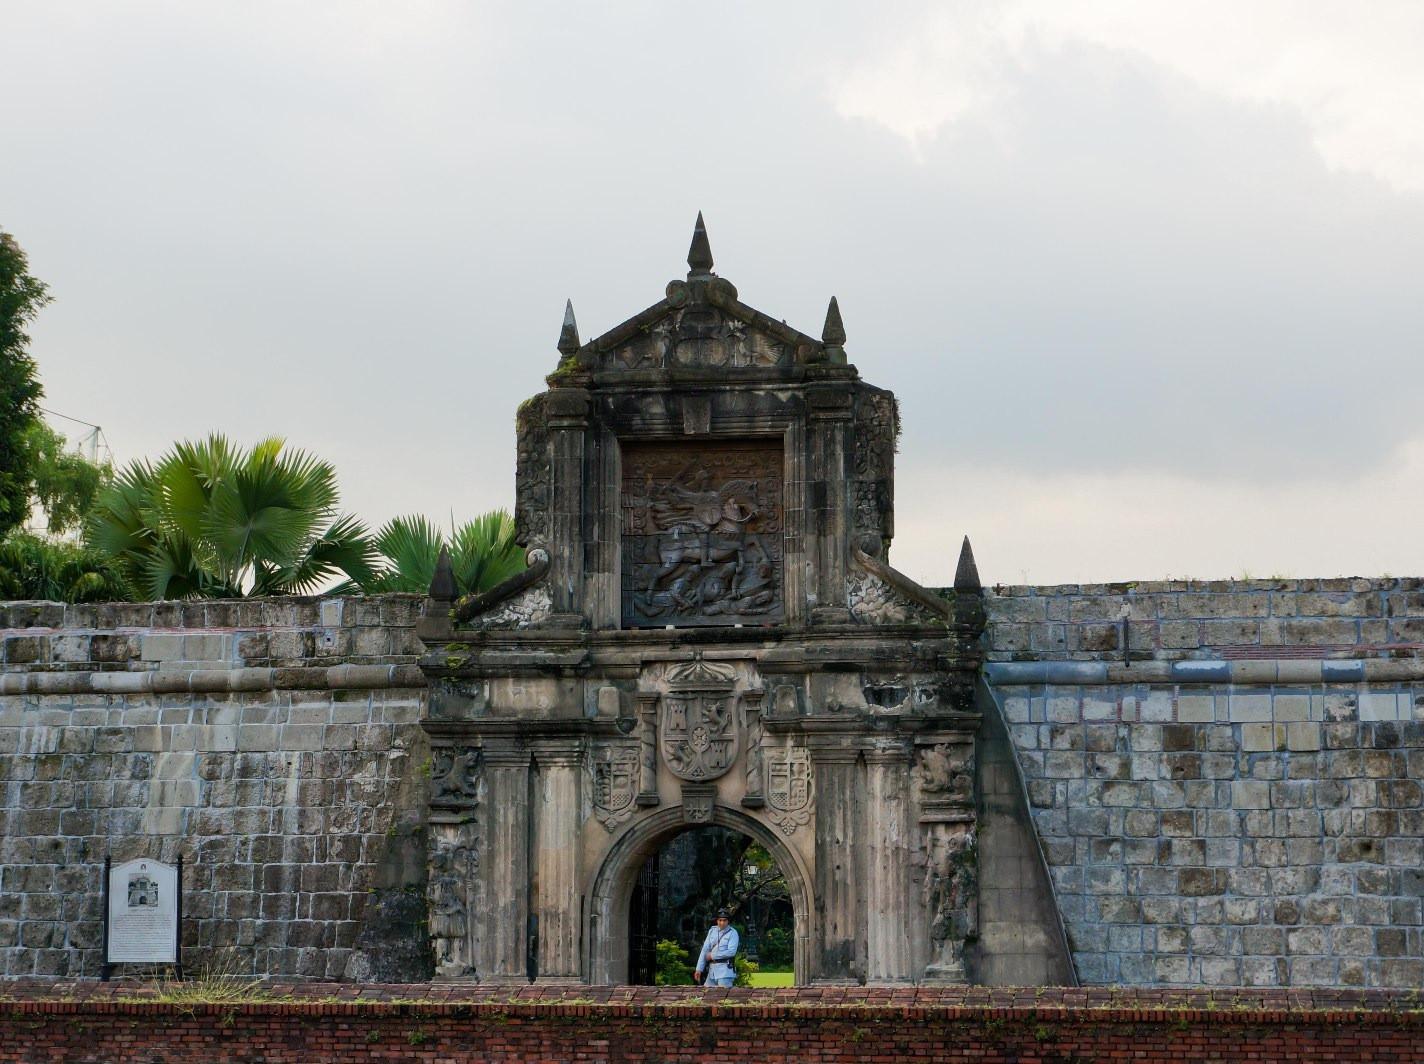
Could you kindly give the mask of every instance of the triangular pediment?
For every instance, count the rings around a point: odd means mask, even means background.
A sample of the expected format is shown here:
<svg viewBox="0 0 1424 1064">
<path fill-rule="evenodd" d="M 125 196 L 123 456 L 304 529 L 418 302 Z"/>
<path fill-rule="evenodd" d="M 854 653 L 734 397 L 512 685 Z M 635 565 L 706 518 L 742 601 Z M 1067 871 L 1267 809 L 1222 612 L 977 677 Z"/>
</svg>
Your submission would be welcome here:
<svg viewBox="0 0 1424 1064">
<path fill-rule="evenodd" d="M 671 282 L 665 299 L 580 347 L 574 356 L 580 367 L 595 372 L 705 368 L 720 370 L 773 370 L 825 360 L 825 344 L 740 302 L 730 281 L 714 277 L 704 280 Z"/>
</svg>

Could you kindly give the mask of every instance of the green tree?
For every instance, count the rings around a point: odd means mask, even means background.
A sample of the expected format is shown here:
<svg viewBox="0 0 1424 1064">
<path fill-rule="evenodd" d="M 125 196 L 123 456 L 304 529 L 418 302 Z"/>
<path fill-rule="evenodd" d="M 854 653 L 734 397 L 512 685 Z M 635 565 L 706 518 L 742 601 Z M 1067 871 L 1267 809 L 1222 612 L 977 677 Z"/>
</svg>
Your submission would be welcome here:
<svg viewBox="0 0 1424 1064">
<path fill-rule="evenodd" d="M 0 600 L 41 600 L 71 602 L 93 602 L 123 600 L 131 597 L 125 579 L 117 566 L 101 552 L 73 543 L 51 540 L 32 534 L 14 531 L 0 543 Z"/>
<path fill-rule="evenodd" d="M 41 421 L 36 421 L 25 434 L 31 499 L 45 509 L 48 533 L 61 534 L 80 525 L 94 503 L 101 488 L 112 480 L 112 470 L 108 463 L 91 462 L 81 454 L 65 449 L 66 438 Z"/>
<path fill-rule="evenodd" d="M 352 582 L 336 589 L 338 593 L 358 591 L 366 593 L 408 592 L 424 593 L 430 586 L 441 548 L 448 546 L 458 595 L 484 592 L 526 568 L 525 553 L 515 542 L 514 520 L 506 510 L 494 510 L 452 529 L 449 540 L 423 516 L 395 517 L 377 532 L 374 542 L 382 560 L 370 578 Z"/>
<path fill-rule="evenodd" d="M 34 362 L 27 352 L 29 340 L 26 327 L 50 300 L 47 287 L 29 274 L 27 256 L 10 234 L 0 231 L 0 537 L 24 522 L 29 514 L 31 485 L 27 459 L 31 456 L 25 438 L 38 419 L 37 402 L 43 393 Z"/>
<path fill-rule="evenodd" d="M 244 452 L 218 434 L 200 442 L 181 442 L 154 464 L 139 460 L 122 470 L 100 494 L 86 521 L 86 539 L 91 546 L 112 558 L 136 594 L 154 598 L 230 597 L 311 593 L 337 575 L 358 581 L 371 579 L 374 549 L 365 526 L 351 516 L 337 515 L 339 496 L 333 466 L 303 452 L 286 450 L 283 439 L 271 437 Z"/>
</svg>

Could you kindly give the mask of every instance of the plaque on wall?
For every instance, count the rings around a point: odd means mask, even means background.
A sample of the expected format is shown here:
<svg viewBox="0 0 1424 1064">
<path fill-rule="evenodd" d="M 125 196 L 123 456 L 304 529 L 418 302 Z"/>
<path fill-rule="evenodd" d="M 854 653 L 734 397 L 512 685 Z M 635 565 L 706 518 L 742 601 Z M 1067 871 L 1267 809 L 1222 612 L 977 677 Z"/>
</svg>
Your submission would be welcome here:
<svg viewBox="0 0 1424 1064">
<path fill-rule="evenodd" d="M 114 866 L 105 858 L 105 890 L 103 978 L 107 979 L 114 963 L 175 964 L 181 980 L 180 930 L 181 926 L 181 876 L 182 860 L 175 866 L 148 859 L 133 860 Z"/>
<path fill-rule="evenodd" d="M 625 444 L 622 449 L 621 518 L 622 616 L 625 627 L 768 624 L 783 620 L 783 481 L 781 444 L 777 441 L 720 441 L 696 444 Z"/>
</svg>

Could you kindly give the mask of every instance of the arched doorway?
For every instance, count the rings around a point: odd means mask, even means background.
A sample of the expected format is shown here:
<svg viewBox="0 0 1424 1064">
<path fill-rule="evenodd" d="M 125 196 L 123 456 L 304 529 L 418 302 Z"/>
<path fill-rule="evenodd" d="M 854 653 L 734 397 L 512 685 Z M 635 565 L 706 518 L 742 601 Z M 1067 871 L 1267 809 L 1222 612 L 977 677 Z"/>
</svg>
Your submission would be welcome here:
<svg viewBox="0 0 1424 1064">
<path fill-rule="evenodd" d="M 691 826 L 674 835 L 646 859 L 637 877 L 630 904 L 629 984 L 692 984 L 697 948 L 720 910 L 727 910 L 740 936 L 739 957 L 756 963 L 769 979 L 773 970 L 791 975 L 794 934 L 794 914 L 785 877 L 765 847 L 746 834 L 718 825 Z"/>
<path fill-rule="evenodd" d="M 588 948 L 585 969 L 592 984 L 621 984 L 631 981 L 630 955 L 635 926 L 632 918 L 635 896 L 648 863 L 670 840 L 692 827 L 684 820 L 681 809 L 669 809 L 652 814 L 631 827 L 612 844 L 590 886 L 586 941 Z M 812 908 L 809 890 L 812 877 L 794 851 L 780 838 L 754 818 L 735 810 L 720 806 L 713 809 L 712 824 L 745 835 L 767 851 L 785 879 L 793 916 L 794 934 L 793 959 L 796 981 L 806 982 L 815 974 L 809 971 Z M 646 980 L 646 971 L 635 973 Z"/>
</svg>

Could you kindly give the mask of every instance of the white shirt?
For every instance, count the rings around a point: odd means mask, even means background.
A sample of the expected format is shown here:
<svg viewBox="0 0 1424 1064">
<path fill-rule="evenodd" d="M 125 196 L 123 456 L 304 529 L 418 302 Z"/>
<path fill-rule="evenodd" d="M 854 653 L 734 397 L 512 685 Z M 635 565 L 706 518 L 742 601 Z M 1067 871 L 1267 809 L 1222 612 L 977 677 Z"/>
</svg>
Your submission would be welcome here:
<svg viewBox="0 0 1424 1064">
<path fill-rule="evenodd" d="M 702 972 L 705 960 L 710 957 L 707 974 L 711 978 L 723 978 L 736 975 L 732 961 L 739 948 L 739 935 L 735 928 L 729 924 L 724 932 L 715 925 L 709 931 L 698 957 L 696 972 Z"/>
</svg>

